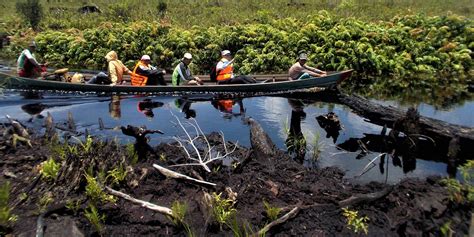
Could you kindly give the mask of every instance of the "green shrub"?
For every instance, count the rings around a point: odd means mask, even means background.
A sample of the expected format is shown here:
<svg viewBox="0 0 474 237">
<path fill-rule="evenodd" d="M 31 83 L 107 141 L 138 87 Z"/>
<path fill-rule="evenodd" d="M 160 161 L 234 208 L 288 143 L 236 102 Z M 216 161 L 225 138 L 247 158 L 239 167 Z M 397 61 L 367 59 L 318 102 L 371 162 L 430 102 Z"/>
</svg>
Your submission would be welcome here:
<svg viewBox="0 0 474 237">
<path fill-rule="evenodd" d="M 43 9 L 41 5 L 39 0 L 28 0 L 24 1 L 20 1 L 16 3 L 16 11 L 26 19 L 30 24 L 33 29 L 37 29 L 43 17 Z"/>
<path fill-rule="evenodd" d="M 10 224 L 16 221 L 17 220 L 17 216 L 11 213 L 11 209 L 8 205 L 10 193 L 10 182 L 6 182 L 0 185 L 0 226 L 8 226 Z M 2 234 L 1 232 L 0 230 L 0 234 Z M 0 228 L 1 231 L 1 227 Z"/>
</svg>

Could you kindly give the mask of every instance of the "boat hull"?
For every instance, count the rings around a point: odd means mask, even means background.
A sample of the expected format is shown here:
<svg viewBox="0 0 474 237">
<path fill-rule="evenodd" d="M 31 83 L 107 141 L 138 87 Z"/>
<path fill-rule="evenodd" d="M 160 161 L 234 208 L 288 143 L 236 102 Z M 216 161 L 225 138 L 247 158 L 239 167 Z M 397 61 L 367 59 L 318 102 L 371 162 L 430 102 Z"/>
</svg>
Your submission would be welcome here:
<svg viewBox="0 0 474 237">
<path fill-rule="evenodd" d="M 316 87 L 329 87 L 337 84 L 348 78 L 351 74 L 352 70 L 348 70 L 331 74 L 325 77 L 291 81 L 269 82 L 265 83 L 245 84 L 217 85 L 187 86 L 141 86 L 119 85 L 112 86 L 108 85 L 80 84 L 26 78 L 9 75 L 4 73 L 0 73 L 0 86 L 9 89 L 40 90 L 68 91 L 89 92 L 133 93 L 174 93 L 178 92 L 203 93 L 257 93 L 280 92 L 304 89 Z"/>
</svg>

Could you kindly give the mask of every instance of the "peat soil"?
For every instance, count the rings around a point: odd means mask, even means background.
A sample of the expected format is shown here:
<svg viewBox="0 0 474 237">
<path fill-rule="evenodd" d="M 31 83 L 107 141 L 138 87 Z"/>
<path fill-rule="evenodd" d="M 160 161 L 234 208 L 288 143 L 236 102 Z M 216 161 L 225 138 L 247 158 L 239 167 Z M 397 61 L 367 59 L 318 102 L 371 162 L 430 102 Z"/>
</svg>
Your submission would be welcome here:
<svg viewBox="0 0 474 237">
<path fill-rule="evenodd" d="M 0 130 L 0 183 L 9 182 L 11 186 L 9 204 L 13 214 L 17 215 L 17 221 L 1 228 L 6 236 L 35 236 L 39 232 L 46 236 L 185 236 L 191 232 L 196 236 L 238 236 L 236 227 L 232 230 L 231 226 L 238 226 L 240 236 L 250 236 L 272 221 L 266 215 L 264 200 L 272 206 L 282 208 L 279 218 L 297 206 L 299 210 L 294 217 L 272 227 L 266 234 L 270 236 L 364 236 L 363 232 L 350 229 L 342 208 L 358 211 L 358 217 L 368 216 L 368 236 L 441 236 L 442 225 L 447 226 L 455 236 L 468 236 L 474 203 L 450 201 L 448 190 L 440 183 L 440 177 L 430 177 L 425 180 L 407 179 L 395 185 L 388 185 L 379 183 L 357 184 L 343 178 L 343 172 L 337 168 L 308 169 L 281 151 L 275 151 L 272 156 L 253 148 L 239 147 L 231 156 L 241 163 L 237 165 L 224 165 L 219 160 L 210 164 L 210 173 L 199 166 L 170 167 L 170 165 L 186 163 L 186 155 L 177 143 L 160 144 L 144 157 L 140 157 L 136 163 L 124 145 L 119 145 L 113 141 L 94 141 L 90 151 L 82 151 L 84 144 L 69 145 L 78 149 L 65 148 L 64 141 L 55 145 L 51 138 L 45 137 L 41 131 L 30 131 L 31 147 L 20 141 L 15 149 L 11 142 L 11 136 L 5 131 L 11 124 L 6 124 Z M 120 165 L 126 166 L 127 174 L 125 181 L 113 184 L 106 177 L 104 184 L 133 197 L 162 206 L 171 207 L 174 201 L 186 202 L 188 206 L 184 220 L 188 227 L 188 231 L 181 225 L 175 225 L 169 217 L 118 197 L 114 203 L 103 201 L 94 202 L 86 194 L 87 183 L 84 173 L 89 172 L 97 177 L 100 170 L 110 170 Z M 235 216 L 228 224 L 218 225 L 204 196 L 222 193 L 221 197 L 234 200 Z M 152 164 L 157 164 L 189 176 L 215 183 L 215 187 L 205 186 L 165 177 Z M 50 157 L 56 159 L 61 166 L 56 179 L 41 178 L 39 165 Z M 100 233 L 85 216 L 92 202 L 97 208 L 99 213 L 104 215 Z M 211 134 L 208 141 L 219 149 L 223 147 L 218 134 Z"/>
</svg>

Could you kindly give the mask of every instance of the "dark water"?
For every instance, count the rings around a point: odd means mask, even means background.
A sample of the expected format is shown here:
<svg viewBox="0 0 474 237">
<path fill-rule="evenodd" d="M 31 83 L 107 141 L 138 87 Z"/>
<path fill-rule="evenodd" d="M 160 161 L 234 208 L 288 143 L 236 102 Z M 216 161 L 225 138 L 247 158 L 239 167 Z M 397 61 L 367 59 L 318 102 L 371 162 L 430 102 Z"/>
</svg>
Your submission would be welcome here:
<svg viewBox="0 0 474 237">
<path fill-rule="evenodd" d="M 374 160 L 373 165 L 366 165 L 381 153 L 372 152 L 360 158 L 360 150 L 352 152 L 339 149 L 338 145 L 350 139 L 361 138 L 368 134 L 380 134 L 382 127 L 367 122 L 344 105 L 318 101 L 304 100 L 291 100 L 280 97 L 256 97 L 237 100 L 209 100 L 209 98 L 187 98 L 167 96 L 163 97 L 125 96 L 106 96 L 67 94 L 44 94 L 42 99 L 26 99 L 17 92 L 5 91 L 0 98 L 0 121 L 5 121 L 6 114 L 16 118 L 28 125 L 39 128 L 44 124 L 44 118 L 48 112 L 52 114 L 55 122 L 67 122 L 68 111 L 72 113 L 79 131 L 87 129 L 91 134 L 108 138 L 116 138 L 124 143 L 133 142 L 133 138 L 125 136 L 114 127 L 130 125 L 145 126 L 149 129 L 160 129 L 165 135 L 151 135 L 151 144 L 172 141 L 174 136 L 185 135 L 176 124 L 178 119 L 184 123 L 194 117 L 205 133 L 221 130 L 227 140 L 237 141 L 240 145 L 249 146 L 249 127 L 243 122 L 247 117 L 251 117 L 259 122 L 278 147 L 286 151 L 287 147 L 288 130 L 301 134 L 305 137 L 307 149 L 305 159 L 302 163 L 308 167 L 318 167 L 337 166 L 346 171 L 346 177 L 362 182 L 374 181 L 394 183 L 406 177 L 425 177 L 431 175 L 439 175 L 446 176 L 448 167 L 445 163 L 430 161 L 425 158 L 411 160 L 387 158 Z M 448 110 L 440 110 L 426 104 L 421 104 L 417 106 L 422 115 L 443 120 L 451 123 L 474 127 L 474 100 Z M 339 118 L 343 127 L 337 137 L 326 137 L 326 132 L 317 122 L 316 117 L 333 111 Z M 320 159 L 312 159 L 315 143 L 320 148 Z M 99 118 L 101 118 L 106 128 L 101 130 L 99 126 Z M 377 101 L 386 104 L 397 105 L 397 103 L 388 101 Z M 368 171 L 360 175 L 366 168 Z"/>
</svg>

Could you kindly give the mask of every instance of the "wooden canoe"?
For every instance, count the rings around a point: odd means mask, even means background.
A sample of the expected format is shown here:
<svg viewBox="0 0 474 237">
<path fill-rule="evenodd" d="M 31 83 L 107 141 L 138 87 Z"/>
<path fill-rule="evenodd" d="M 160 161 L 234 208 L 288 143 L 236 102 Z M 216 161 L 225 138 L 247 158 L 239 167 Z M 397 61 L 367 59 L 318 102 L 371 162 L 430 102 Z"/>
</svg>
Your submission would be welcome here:
<svg viewBox="0 0 474 237">
<path fill-rule="evenodd" d="M 332 73 L 325 77 L 305 79 L 302 80 L 290 81 L 265 82 L 252 84 L 239 84 L 225 85 L 207 84 L 200 86 L 174 86 L 170 85 L 164 86 L 142 86 L 120 85 L 111 86 L 107 85 L 81 84 L 26 78 L 15 76 L 0 72 L 0 87 L 8 89 L 38 90 L 55 91 L 99 92 L 120 93 L 210 93 L 267 93 L 284 92 L 312 88 L 317 87 L 324 88 L 336 85 L 351 76 L 352 70 Z"/>
</svg>

